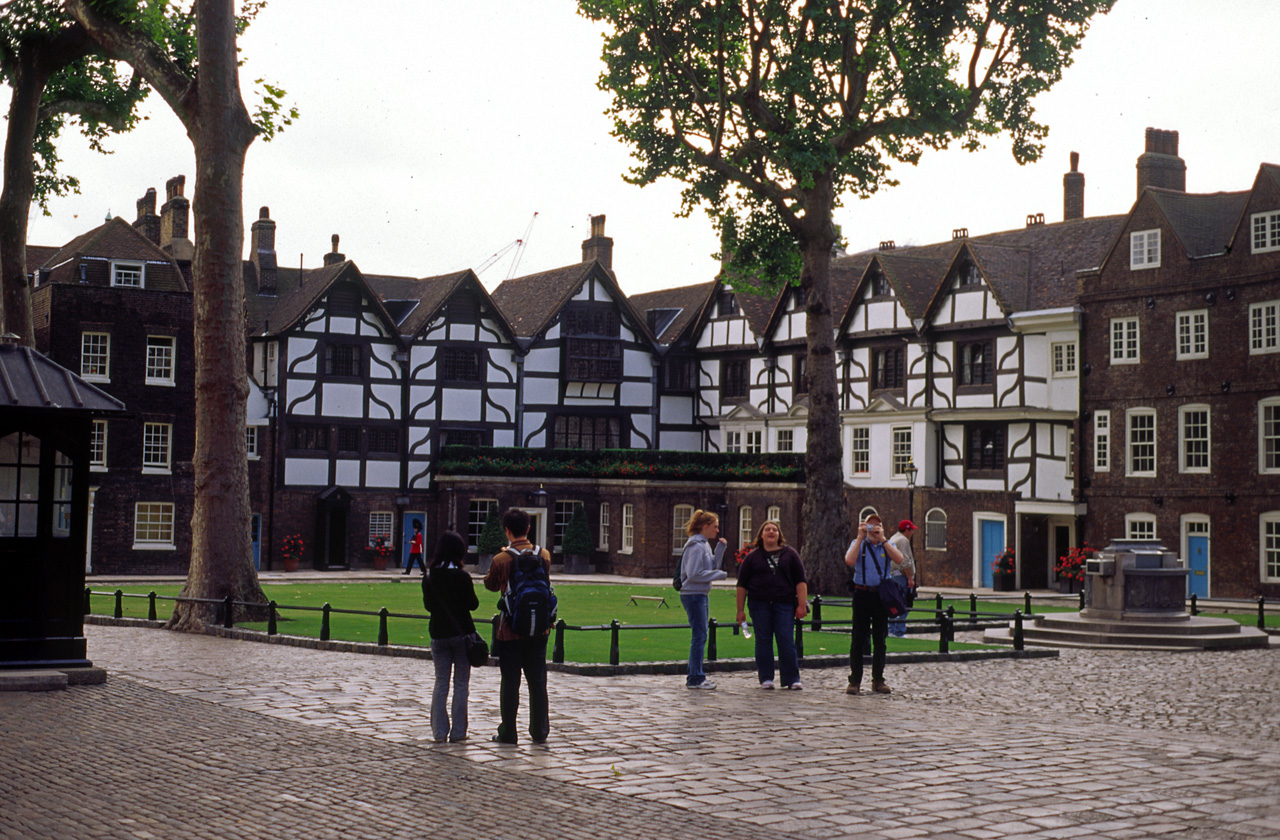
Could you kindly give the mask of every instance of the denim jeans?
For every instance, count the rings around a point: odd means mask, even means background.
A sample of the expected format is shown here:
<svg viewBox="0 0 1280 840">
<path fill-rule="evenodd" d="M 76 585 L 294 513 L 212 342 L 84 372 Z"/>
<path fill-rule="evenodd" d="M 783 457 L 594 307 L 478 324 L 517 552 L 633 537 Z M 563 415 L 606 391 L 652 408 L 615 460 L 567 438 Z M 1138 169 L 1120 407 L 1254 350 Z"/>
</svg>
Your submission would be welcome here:
<svg viewBox="0 0 1280 840">
<path fill-rule="evenodd" d="M 543 742 L 549 734 L 549 706 L 548 702 L 546 653 L 548 635 L 525 637 L 514 640 L 497 640 L 494 645 L 494 651 L 498 659 L 501 677 L 500 690 L 500 706 L 501 724 L 497 735 L 501 741 L 516 743 L 516 719 L 520 697 L 520 682 L 522 673 L 527 684 L 529 696 L 529 735 L 536 742 Z"/>
<path fill-rule="evenodd" d="M 681 601 L 687 614 L 691 629 L 691 643 L 687 674 L 687 685 L 698 685 L 706 680 L 703 665 L 708 633 L 709 611 L 709 596 L 705 594 L 681 594 Z"/>
<path fill-rule="evenodd" d="M 864 652 L 869 634 L 873 645 L 872 674 L 873 682 L 883 682 L 884 676 L 888 615 L 878 592 L 873 589 L 869 591 L 855 590 L 853 594 L 853 613 L 854 629 L 851 648 L 851 670 L 849 681 L 850 685 L 861 685 L 864 666 Z"/>
<path fill-rule="evenodd" d="M 431 640 L 431 649 L 435 672 L 435 681 L 431 709 L 431 725 L 434 738 L 438 741 L 450 738 L 456 741 L 466 737 L 468 725 L 467 711 L 469 692 L 470 665 L 466 655 L 464 634 L 454 637 Z M 447 705 L 451 672 L 453 681 L 452 726 Z"/>
<path fill-rule="evenodd" d="M 799 682 L 799 669 L 797 652 L 794 639 L 795 606 L 789 603 L 771 602 L 748 598 L 748 606 L 755 634 L 755 658 L 760 682 L 772 681 L 774 677 L 774 640 L 776 636 L 781 681 L 784 687 Z"/>
<path fill-rule="evenodd" d="M 888 635 L 900 638 L 906 636 L 906 618 L 909 613 L 909 611 L 900 618 L 888 620 Z M 908 588 L 906 577 L 901 574 L 894 574 L 890 577 L 898 586 L 902 593 L 905 601 Z"/>
</svg>

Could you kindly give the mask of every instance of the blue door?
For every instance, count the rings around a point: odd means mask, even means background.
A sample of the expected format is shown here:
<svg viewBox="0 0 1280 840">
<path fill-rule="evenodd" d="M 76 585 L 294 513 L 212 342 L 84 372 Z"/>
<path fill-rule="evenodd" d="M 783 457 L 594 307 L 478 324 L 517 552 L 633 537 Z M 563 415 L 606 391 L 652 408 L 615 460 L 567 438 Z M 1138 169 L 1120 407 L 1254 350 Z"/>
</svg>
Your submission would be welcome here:
<svg viewBox="0 0 1280 840">
<path fill-rule="evenodd" d="M 406 568 L 408 561 L 409 551 L 414 533 L 413 522 L 417 520 L 423 524 L 423 560 L 424 564 L 429 561 L 429 554 L 431 549 L 427 542 L 425 526 L 426 522 L 425 512 L 404 512 L 402 520 L 402 531 L 400 561 L 400 568 Z"/>
<path fill-rule="evenodd" d="M 1204 535 L 1190 535 L 1187 537 L 1189 578 L 1189 594 L 1193 594 L 1198 598 L 1207 598 L 1209 593 L 1208 582 L 1208 569 L 1209 537 Z"/>
<path fill-rule="evenodd" d="M 1006 546 L 1004 535 L 1004 524 L 1001 520 L 980 520 L 980 547 L 981 555 L 979 559 L 981 574 L 981 586 L 987 588 L 992 588 L 994 583 L 992 565 L 997 555 L 1001 553 Z"/>
<path fill-rule="evenodd" d="M 261 546 L 261 514 L 251 514 L 251 533 L 253 562 L 255 570 L 260 570 Z"/>
</svg>

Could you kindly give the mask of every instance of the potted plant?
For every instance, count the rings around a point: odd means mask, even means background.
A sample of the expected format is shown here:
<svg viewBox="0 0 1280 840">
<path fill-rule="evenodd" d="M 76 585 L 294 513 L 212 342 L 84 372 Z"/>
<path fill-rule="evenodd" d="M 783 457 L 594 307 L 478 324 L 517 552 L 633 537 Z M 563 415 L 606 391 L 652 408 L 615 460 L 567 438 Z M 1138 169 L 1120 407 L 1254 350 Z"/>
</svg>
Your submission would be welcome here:
<svg viewBox="0 0 1280 840">
<path fill-rule="evenodd" d="M 388 568 L 394 549 L 389 543 L 389 535 L 377 535 L 372 540 L 370 545 L 366 550 L 366 556 L 375 570 L 382 571 Z"/>
<path fill-rule="evenodd" d="M 505 533 L 502 527 L 497 511 L 491 511 L 486 519 L 484 526 L 477 542 L 478 562 L 478 572 L 484 575 L 488 573 L 494 555 L 502 550 L 506 545 Z"/>
<path fill-rule="evenodd" d="M 997 555 L 992 563 L 993 579 L 993 587 L 995 591 L 1013 591 L 1015 585 L 1016 553 L 1012 547 L 1007 547 L 1004 551 Z"/>
<path fill-rule="evenodd" d="M 1064 593 L 1077 593 L 1082 589 L 1084 580 L 1084 572 L 1085 564 L 1092 554 L 1093 550 L 1086 544 L 1080 547 L 1071 547 L 1066 555 L 1061 556 L 1055 566 L 1055 572 L 1058 578 L 1060 591 Z"/>
<path fill-rule="evenodd" d="M 305 542 L 301 534 L 295 533 L 284 537 L 281 542 L 281 554 L 285 572 L 296 572 L 305 549 Z"/>
<path fill-rule="evenodd" d="M 564 558 L 564 569 L 566 574 L 586 574 L 591 571 L 590 558 L 593 546 L 584 506 L 578 504 L 566 528 L 562 544 L 562 551 Z"/>
</svg>

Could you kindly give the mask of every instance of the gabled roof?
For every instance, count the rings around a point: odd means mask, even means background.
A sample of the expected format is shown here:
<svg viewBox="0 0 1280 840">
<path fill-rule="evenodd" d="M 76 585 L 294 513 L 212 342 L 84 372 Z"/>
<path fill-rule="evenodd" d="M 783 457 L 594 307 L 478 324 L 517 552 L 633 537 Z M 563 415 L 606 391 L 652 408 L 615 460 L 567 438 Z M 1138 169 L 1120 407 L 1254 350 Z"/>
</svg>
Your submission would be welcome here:
<svg viewBox="0 0 1280 840">
<path fill-rule="evenodd" d="M 1167 220 L 1173 233 L 1182 244 L 1188 256 L 1192 258 L 1225 253 L 1238 226 L 1242 214 L 1249 199 L 1250 191 L 1224 192 L 1209 194 L 1192 194 L 1148 187 L 1147 193 Z"/>
<path fill-rule="evenodd" d="M 26 249 L 26 266 L 29 273 L 42 266 L 61 249 L 55 246 L 39 246 L 27 244 Z"/>
<path fill-rule="evenodd" d="M 125 404 L 29 347 L 10 343 L 0 344 L 0 406 L 34 409 L 64 409 L 95 413 L 125 411 Z"/>
<path fill-rule="evenodd" d="M 517 336 L 527 338 L 539 335 L 545 330 L 589 279 L 598 279 L 608 287 L 617 306 L 640 334 L 651 338 L 645 319 L 639 315 L 627 297 L 618 286 L 613 273 L 596 260 L 585 262 L 507 280 L 498 286 L 490 296 Z"/>
<path fill-rule="evenodd" d="M 774 311 L 784 297 L 788 287 L 784 284 L 777 292 L 771 295 L 764 295 L 747 292 L 734 292 L 739 308 L 746 319 L 751 330 L 758 338 L 767 334 Z"/>
<path fill-rule="evenodd" d="M 689 329 L 712 299 L 712 293 L 716 286 L 715 280 L 699 284 L 633 295 L 629 299 L 637 311 L 646 316 L 650 310 L 669 310 L 676 313 L 655 338 L 660 344 L 667 345 L 673 344 L 685 337 Z"/>
<path fill-rule="evenodd" d="M 391 333 L 395 335 L 399 333 L 395 321 L 387 311 L 376 292 L 354 263 L 350 260 L 336 263 L 302 273 L 303 281 L 300 286 L 295 285 L 292 290 L 274 299 L 276 304 L 267 312 L 263 313 L 262 324 L 251 322 L 251 333 L 278 335 L 294 327 L 328 292 L 333 285 L 341 280 L 355 282 L 365 291 Z"/>
<path fill-rule="evenodd" d="M 84 257 L 145 262 L 164 262 L 172 265 L 174 290 L 181 291 L 190 291 L 178 265 L 171 255 L 157 246 L 122 218 L 117 216 L 75 238 L 60 248 L 38 265 L 28 265 L 28 269 L 41 268 L 49 270 L 49 282 L 67 282 L 72 280 L 72 265 L 79 259 Z"/>
<path fill-rule="evenodd" d="M 371 286 L 390 312 L 394 301 L 408 304 L 399 322 L 400 333 L 411 341 L 428 325 L 455 294 L 469 291 L 487 304 L 493 318 L 498 322 L 506 337 L 515 343 L 516 336 L 511 326 L 472 270 L 468 269 L 445 275 L 415 279 L 397 277 L 367 276 Z"/>
</svg>

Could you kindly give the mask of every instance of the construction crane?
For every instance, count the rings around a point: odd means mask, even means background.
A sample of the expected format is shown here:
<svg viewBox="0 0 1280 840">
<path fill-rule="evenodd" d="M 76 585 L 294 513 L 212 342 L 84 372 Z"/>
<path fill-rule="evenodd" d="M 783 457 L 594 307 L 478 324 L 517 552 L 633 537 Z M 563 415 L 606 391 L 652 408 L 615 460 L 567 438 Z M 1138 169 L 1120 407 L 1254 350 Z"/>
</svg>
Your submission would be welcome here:
<svg viewBox="0 0 1280 840">
<path fill-rule="evenodd" d="M 509 243 L 494 253 L 480 264 L 475 270 L 478 276 L 508 253 L 514 249 L 515 251 L 511 266 L 505 278 L 509 280 L 515 276 L 531 234 L 532 228 L 539 214 L 534 212 L 523 237 Z"/>
</svg>

